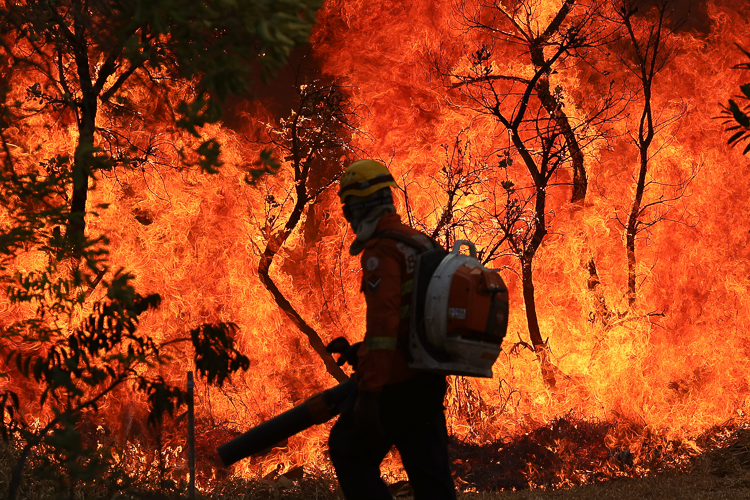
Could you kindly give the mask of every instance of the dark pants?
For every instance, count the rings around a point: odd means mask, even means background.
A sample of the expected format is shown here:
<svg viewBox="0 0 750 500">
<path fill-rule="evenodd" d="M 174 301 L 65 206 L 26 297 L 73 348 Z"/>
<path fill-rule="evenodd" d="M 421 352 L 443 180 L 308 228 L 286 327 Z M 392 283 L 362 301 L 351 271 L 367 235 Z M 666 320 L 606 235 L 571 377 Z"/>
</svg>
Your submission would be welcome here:
<svg viewBox="0 0 750 500">
<path fill-rule="evenodd" d="M 425 373 L 404 382 L 383 387 L 380 405 L 380 420 L 385 432 L 383 437 L 361 432 L 355 425 L 352 410 L 356 393 L 331 430 L 329 441 L 329 451 L 341 488 L 347 500 L 393 500 L 381 478 L 379 465 L 394 444 L 400 454 L 415 496 L 415 500 L 455 500 L 456 494 L 450 470 L 447 448 L 447 433 L 443 408 L 443 403 L 446 387 L 444 376 Z"/>
</svg>

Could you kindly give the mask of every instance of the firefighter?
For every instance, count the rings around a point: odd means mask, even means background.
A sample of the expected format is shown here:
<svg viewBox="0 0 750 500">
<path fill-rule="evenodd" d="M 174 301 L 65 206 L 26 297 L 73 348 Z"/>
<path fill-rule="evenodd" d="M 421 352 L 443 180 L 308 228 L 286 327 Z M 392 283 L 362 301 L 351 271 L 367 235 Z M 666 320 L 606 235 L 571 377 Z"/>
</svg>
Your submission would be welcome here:
<svg viewBox="0 0 750 500">
<path fill-rule="evenodd" d="M 408 365 L 409 306 L 411 302 L 411 287 L 417 250 L 411 245 L 381 236 L 383 232 L 396 232 L 411 238 L 426 250 L 437 244 L 425 235 L 403 224 L 394 207 L 391 188 L 397 186 L 387 168 L 374 160 L 361 160 L 351 164 L 343 174 L 339 194 L 345 217 L 357 235 L 349 251 L 354 256 L 362 253 L 362 289 L 367 305 L 365 338 L 357 354 L 358 364 L 355 375 L 358 389 L 332 429 L 329 438 L 329 452 L 342 490 L 347 500 L 392 500 L 391 496 L 380 476 L 380 464 L 393 445 L 398 449 L 416 500 L 439 500 L 456 498 L 447 451 L 448 442 L 443 403 L 446 389 L 445 376 L 411 369 Z"/>
</svg>

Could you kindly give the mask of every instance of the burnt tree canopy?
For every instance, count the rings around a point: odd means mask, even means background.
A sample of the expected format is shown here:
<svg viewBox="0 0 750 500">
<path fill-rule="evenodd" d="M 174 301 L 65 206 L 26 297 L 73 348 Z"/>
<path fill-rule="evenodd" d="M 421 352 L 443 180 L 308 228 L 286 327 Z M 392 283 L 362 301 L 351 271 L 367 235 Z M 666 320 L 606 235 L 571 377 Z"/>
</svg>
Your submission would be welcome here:
<svg viewBox="0 0 750 500">
<path fill-rule="evenodd" d="M 228 96 L 247 92 L 254 77 L 264 77 L 281 66 L 293 48 L 307 41 L 320 0 L 265 1 L 181 0 L 122 1 L 118 0 L 24 0 L 4 3 L 0 10 L 0 57 L 4 87 L 24 81 L 26 96 L 11 96 L 5 107 L 2 129 L 31 116 L 46 115 L 49 123 L 74 122 L 78 133 L 75 149 L 68 157 L 57 162 L 58 167 L 70 171 L 69 216 L 66 225 L 66 237 L 70 246 L 80 248 L 85 228 L 89 182 L 99 170 L 131 165 L 138 160 L 139 153 L 127 147 L 118 148 L 131 153 L 114 155 L 103 146 L 101 113 L 113 118 L 138 115 L 129 90 L 137 84 L 148 89 L 150 98 L 164 101 L 167 118 L 199 139 L 194 150 L 184 152 L 201 168 L 210 171 L 219 166 L 219 145 L 214 138 L 200 136 L 199 127 L 217 121 L 221 116 L 223 103 Z M 128 138 L 109 133 L 108 142 L 127 142 Z M 12 167 L 6 146 L 6 169 Z"/>
</svg>

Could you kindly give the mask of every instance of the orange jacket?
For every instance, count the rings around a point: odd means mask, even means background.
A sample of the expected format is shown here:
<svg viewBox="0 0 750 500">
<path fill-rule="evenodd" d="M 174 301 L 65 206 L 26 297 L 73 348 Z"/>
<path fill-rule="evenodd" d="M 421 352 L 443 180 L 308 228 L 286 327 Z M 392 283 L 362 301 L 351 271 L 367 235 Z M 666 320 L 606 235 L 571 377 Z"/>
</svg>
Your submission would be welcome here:
<svg viewBox="0 0 750 500">
<path fill-rule="evenodd" d="M 358 367 L 355 378 L 361 391 L 380 391 L 384 385 L 400 382 L 415 376 L 418 372 L 408 366 L 407 352 L 408 346 L 411 294 L 414 270 L 418 249 L 390 238 L 374 238 L 366 243 L 361 260 L 363 273 L 361 291 L 365 293 L 366 307 L 366 331 L 364 341 L 358 352 Z M 420 244 L 429 248 L 432 244 L 431 240 L 422 233 L 403 224 L 398 213 L 386 214 L 379 220 L 375 233 L 385 231 L 396 232 L 412 238 Z"/>
</svg>

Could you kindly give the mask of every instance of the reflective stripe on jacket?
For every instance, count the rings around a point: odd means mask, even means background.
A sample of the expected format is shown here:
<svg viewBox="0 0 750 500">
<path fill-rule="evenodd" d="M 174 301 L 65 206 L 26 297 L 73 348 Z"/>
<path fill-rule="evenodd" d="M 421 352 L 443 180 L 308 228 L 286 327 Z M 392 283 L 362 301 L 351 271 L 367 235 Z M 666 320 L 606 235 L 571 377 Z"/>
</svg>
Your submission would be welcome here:
<svg viewBox="0 0 750 500">
<path fill-rule="evenodd" d="M 364 341 L 358 352 L 358 366 L 356 377 L 360 389 L 366 391 L 380 391 L 384 385 L 397 383 L 415 376 L 418 372 L 408 367 L 407 356 L 411 298 L 414 269 L 418 252 L 414 247 L 390 238 L 373 238 L 366 244 L 361 261 L 363 273 L 361 290 L 365 293 L 366 307 L 366 331 Z M 427 236 L 403 224 L 398 214 L 393 213 L 382 216 L 377 225 L 376 234 L 384 231 L 395 232 L 413 238 L 424 246 L 431 247 L 432 243 Z"/>
</svg>

